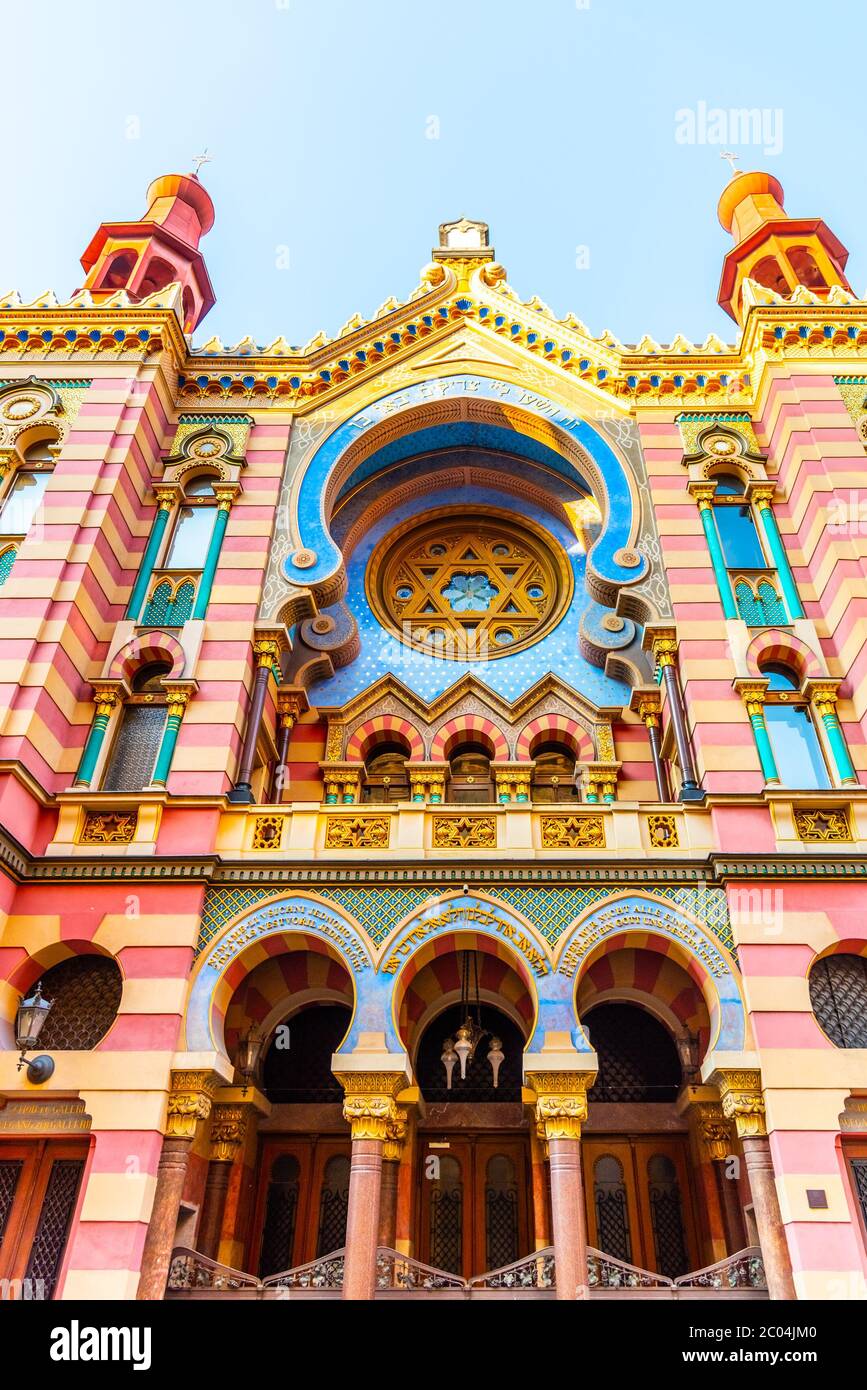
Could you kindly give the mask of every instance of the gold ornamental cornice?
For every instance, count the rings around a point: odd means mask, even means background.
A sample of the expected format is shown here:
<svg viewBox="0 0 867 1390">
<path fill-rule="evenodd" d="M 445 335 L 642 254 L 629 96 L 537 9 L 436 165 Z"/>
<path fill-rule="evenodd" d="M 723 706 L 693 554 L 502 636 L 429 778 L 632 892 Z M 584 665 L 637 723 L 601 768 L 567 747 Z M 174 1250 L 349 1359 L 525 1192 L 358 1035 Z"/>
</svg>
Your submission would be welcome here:
<svg viewBox="0 0 867 1390">
<path fill-rule="evenodd" d="M 735 1132 L 740 1139 L 767 1136 L 765 1107 L 760 1071 L 752 1069 L 736 1069 L 720 1068 L 710 1078 L 710 1084 L 716 1086 L 720 1094 L 723 1117 L 734 1124 Z"/>
<path fill-rule="evenodd" d="M 647 335 L 635 346 L 624 346 L 609 331 L 595 336 L 571 313 L 560 319 L 537 296 L 523 301 L 481 253 L 473 257 L 449 255 L 423 270 L 421 284 L 406 301 L 388 300 L 370 321 L 354 314 L 331 341 L 319 335 L 300 348 L 279 337 L 263 348 L 246 336 L 231 349 L 213 337 L 192 354 L 165 291 L 152 297 L 156 303 L 130 304 L 123 290 L 96 304 L 86 291 L 61 304 L 51 292 L 26 305 L 13 295 L 0 302 L 1 354 L 29 365 L 147 360 L 167 349 L 178 372 L 179 399 L 184 405 L 207 402 L 209 410 L 250 403 L 302 412 L 335 397 L 397 361 L 416 354 L 425 340 L 438 342 L 462 325 L 471 325 L 486 338 L 499 337 L 527 355 L 543 359 L 556 378 L 578 380 L 601 400 L 615 401 L 622 411 L 658 407 L 664 410 L 751 410 L 761 395 L 765 370 L 776 363 L 807 360 L 834 373 L 856 370 L 867 346 L 867 305 L 837 286 L 822 300 L 802 286 L 784 301 L 751 281 L 745 281 L 747 313 L 739 344 L 724 344 L 713 332 L 699 345 L 679 334 L 665 347 Z"/>
<path fill-rule="evenodd" d="M 396 1105 L 396 1096 L 406 1085 L 405 1073 L 387 1072 L 334 1072 L 344 1091 L 343 1115 L 350 1125 L 352 1140 L 376 1140 L 382 1142 L 397 1142 L 397 1128 L 406 1122 L 406 1112 Z"/>
<path fill-rule="evenodd" d="M 194 1139 L 199 1121 L 209 1119 L 216 1089 L 224 1083 L 217 1074 L 209 1070 L 178 1070 L 171 1073 L 171 1087 L 167 1102 L 167 1118 L 165 1134 L 167 1138 Z"/>
</svg>

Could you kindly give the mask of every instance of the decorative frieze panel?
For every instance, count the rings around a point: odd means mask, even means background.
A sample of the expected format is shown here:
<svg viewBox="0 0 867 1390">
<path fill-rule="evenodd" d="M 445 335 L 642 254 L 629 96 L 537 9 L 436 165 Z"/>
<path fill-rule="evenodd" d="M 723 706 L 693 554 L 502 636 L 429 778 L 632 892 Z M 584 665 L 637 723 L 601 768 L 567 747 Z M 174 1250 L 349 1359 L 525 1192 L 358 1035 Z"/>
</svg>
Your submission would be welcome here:
<svg viewBox="0 0 867 1390">
<path fill-rule="evenodd" d="M 541 847 L 548 849 L 581 849 L 604 848 L 606 843 L 604 818 L 602 814 L 575 814 L 567 815 L 543 814 L 540 818 Z"/>
<path fill-rule="evenodd" d="M 799 839 L 805 842 L 827 842 L 834 841 L 851 842 L 852 835 L 847 808 L 818 808 L 796 807 L 794 813 L 796 831 Z"/>
<path fill-rule="evenodd" d="M 457 849 L 472 848 L 497 848 L 497 826 L 496 817 L 488 815 L 475 816 L 437 815 L 433 817 L 432 834 L 433 848 Z"/>
<path fill-rule="evenodd" d="M 254 817 L 254 823 L 252 841 L 252 850 L 279 850 L 281 846 L 285 818 L 278 815 L 261 815 Z"/>
<path fill-rule="evenodd" d="M 660 813 L 647 816 L 648 839 L 652 847 L 668 849 L 678 847 L 680 843 L 678 830 L 677 819 L 674 815 Z"/>
<path fill-rule="evenodd" d="M 359 816 L 350 817 L 331 816 L 326 819 L 325 849 L 382 849 L 388 847 L 390 838 L 390 818 L 383 816 Z"/>
<path fill-rule="evenodd" d="M 79 840 L 79 844 L 96 846 L 105 845 L 128 845 L 134 838 L 138 816 L 136 809 L 130 811 L 116 812 L 93 811 L 85 813 L 84 820 Z"/>
</svg>

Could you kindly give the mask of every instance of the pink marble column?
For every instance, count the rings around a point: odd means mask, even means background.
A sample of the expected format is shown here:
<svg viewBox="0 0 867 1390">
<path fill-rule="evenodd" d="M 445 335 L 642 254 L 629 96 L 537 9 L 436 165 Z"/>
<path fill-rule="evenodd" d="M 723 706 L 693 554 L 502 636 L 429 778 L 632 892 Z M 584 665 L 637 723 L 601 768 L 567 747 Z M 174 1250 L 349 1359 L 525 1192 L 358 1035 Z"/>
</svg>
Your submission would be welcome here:
<svg viewBox="0 0 867 1390">
<path fill-rule="evenodd" d="M 551 1190 L 551 1210 L 556 1271 L 556 1293 L 558 1299 L 572 1300 L 582 1295 L 587 1283 L 587 1241 L 581 1163 L 581 1147 L 579 1138 L 551 1138 L 549 1142 L 549 1159 Z"/>
<path fill-rule="evenodd" d="M 374 1296 L 376 1277 L 376 1253 L 379 1233 L 383 1156 L 383 1141 L 378 1139 L 353 1139 L 352 1146 L 347 1222 L 343 1298 L 351 1300 L 371 1300 Z"/>
<path fill-rule="evenodd" d="M 382 1166 L 382 1175 L 378 1245 L 387 1248 L 395 1249 L 398 1179 L 400 1163 L 392 1159 L 384 1159 Z"/>
<path fill-rule="evenodd" d="M 794 1300 L 796 1297 L 787 1242 L 779 1205 L 768 1136 L 743 1137 L 742 1143 L 765 1272 L 767 1280 L 769 1297 L 773 1300 Z"/>
</svg>

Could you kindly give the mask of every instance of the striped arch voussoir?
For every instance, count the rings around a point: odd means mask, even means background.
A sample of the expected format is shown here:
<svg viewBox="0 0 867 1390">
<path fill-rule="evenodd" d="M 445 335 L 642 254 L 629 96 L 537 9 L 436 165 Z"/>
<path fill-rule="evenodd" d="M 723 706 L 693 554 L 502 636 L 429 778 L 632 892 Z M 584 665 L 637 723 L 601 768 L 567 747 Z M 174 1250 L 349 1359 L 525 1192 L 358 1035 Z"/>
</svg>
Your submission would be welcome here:
<svg viewBox="0 0 867 1390">
<path fill-rule="evenodd" d="M 509 761 L 509 748 L 505 737 L 499 728 L 489 719 L 482 716 L 469 714 L 455 717 L 442 726 L 436 734 L 431 747 L 431 760 L 436 761 L 446 761 L 457 745 L 463 742 L 476 742 L 484 745 L 494 760 Z"/>
<path fill-rule="evenodd" d="M 516 749 L 516 757 L 518 761 L 529 761 L 540 743 L 550 741 L 559 741 L 569 747 L 577 762 L 593 761 L 595 754 L 593 742 L 587 730 L 578 722 L 563 715 L 553 713 L 543 715 L 531 721 L 522 731 L 518 739 Z"/>
<path fill-rule="evenodd" d="M 770 663 L 779 663 L 792 667 L 802 681 L 808 678 L 821 678 L 824 673 L 818 658 L 803 641 L 794 635 L 780 630 L 772 629 L 756 634 L 746 651 L 746 663 L 750 676 L 762 677 L 762 667 Z"/>
<path fill-rule="evenodd" d="M 171 661 L 170 677 L 176 679 L 183 673 L 186 657 L 183 648 L 178 640 L 166 632 L 155 630 L 133 639 L 117 652 L 107 673 L 110 678 L 118 678 L 130 683 L 137 670 L 144 666 L 157 661 Z"/>
<path fill-rule="evenodd" d="M 368 719 L 351 734 L 346 747 L 345 756 L 348 761 L 364 761 L 378 743 L 396 742 L 406 748 L 410 761 L 423 761 L 425 756 L 423 739 L 418 730 L 407 720 L 399 716 L 385 714 Z"/>
</svg>

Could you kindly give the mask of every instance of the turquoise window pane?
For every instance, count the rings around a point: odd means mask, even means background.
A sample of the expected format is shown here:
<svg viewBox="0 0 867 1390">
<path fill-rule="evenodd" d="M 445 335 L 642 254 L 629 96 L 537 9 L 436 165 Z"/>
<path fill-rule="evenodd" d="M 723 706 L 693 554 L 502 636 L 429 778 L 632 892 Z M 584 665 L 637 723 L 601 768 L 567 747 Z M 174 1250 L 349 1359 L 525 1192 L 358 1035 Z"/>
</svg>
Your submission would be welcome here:
<svg viewBox="0 0 867 1390">
<path fill-rule="evenodd" d="M 817 734 L 806 707 L 775 705 L 765 706 L 765 720 L 782 786 L 800 790 L 829 788 L 831 784 Z"/>
<path fill-rule="evenodd" d="M 12 547 L 8 547 L 0 556 L 0 587 L 4 584 L 10 573 L 16 557 L 16 550 Z"/>
<path fill-rule="evenodd" d="M 753 593 L 751 585 L 744 581 L 736 585 L 735 595 L 739 616 L 751 627 L 788 625 L 788 617 L 782 600 L 772 585 L 766 580 L 761 580 Z"/>
<path fill-rule="evenodd" d="M 201 569 L 204 565 L 215 521 L 216 511 L 215 507 L 181 507 L 164 567 L 176 569 Z"/>
<path fill-rule="evenodd" d="M 0 513 L 0 534 L 11 535 L 26 535 L 29 530 L 36 512 L 42 501 L 49 476 L 48 472 L 29 473 L 19 471 L 7 496 Z"/>
<path fill-rule="evenodd" d="M 141 620 L 143 626 L 159 626 L 178 627 L 183 625 L 190 617 L 195 596 L 195 586 L 192 580 L 185 581 L 175 589 L 171 581 L 167 579 L 160 582 L 155 589 L 147 605 Z"/>
<path fill-rule="evenodd" d="M 749 506 L 726 505 L 714 507 L 714 514 L 727 567 L 734 569 L 746 568 L 750 569 L 767 568 L 767 562 L 763 552 Z"/>
</svg>

